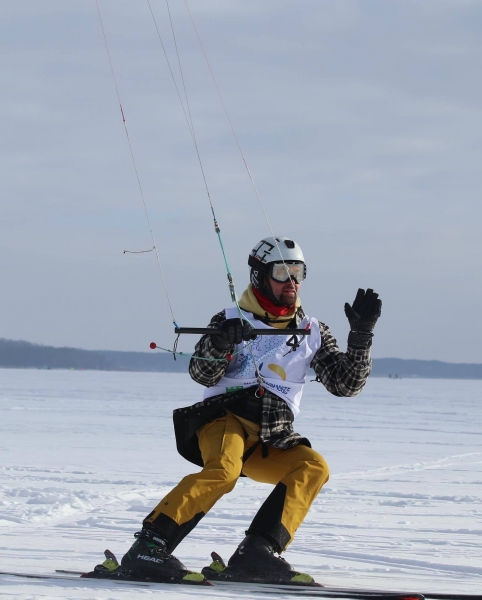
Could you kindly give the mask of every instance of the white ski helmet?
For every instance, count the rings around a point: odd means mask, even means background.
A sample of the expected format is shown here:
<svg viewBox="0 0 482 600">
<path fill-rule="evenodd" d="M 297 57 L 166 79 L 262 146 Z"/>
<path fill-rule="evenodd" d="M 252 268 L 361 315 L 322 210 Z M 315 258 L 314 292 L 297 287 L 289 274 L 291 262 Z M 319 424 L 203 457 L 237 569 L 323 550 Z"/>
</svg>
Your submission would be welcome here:
<svg viewBox="0 0 482 600">
<path fill-rule="evenodd" d="M 285 281 L 292 277 L 296 280 L 297 283 L 301 283 L 306 277 L 306 266 L 303 254 L 298 244 L 289 238 L 278 236 L 276 237 L 267 237 L 263 239 L 254 247 L 249 256 L 248 260 L 248 264 L 251 268 L 251 272 L 250 276 L 251 282 L 257 289 L 263 290 L 264 286 L 264 275 L 269 276 L 279 281 Z"/>
</svg>

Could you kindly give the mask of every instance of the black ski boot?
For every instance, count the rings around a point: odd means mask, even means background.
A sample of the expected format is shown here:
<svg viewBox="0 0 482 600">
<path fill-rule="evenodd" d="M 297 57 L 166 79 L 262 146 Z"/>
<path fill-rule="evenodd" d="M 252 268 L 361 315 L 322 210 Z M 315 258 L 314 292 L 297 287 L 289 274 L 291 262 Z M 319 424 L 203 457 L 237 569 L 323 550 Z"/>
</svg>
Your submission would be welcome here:
<svg viewBox="0 0 482 600">
<path fill-rule="evenodd" d="M 111 553 L 106 554 L 106 560 L 102 565 L 98 565 L 89 576 L 91 577 L 143 581 L 151 581 L 163 583 L 176 583 L 207 584 L 205 577 L 199 573 L 191 572 L 175 557 L 169 554 L 167 550 L 167 541 L 151 530 L 144 528 L 139 532 L 135 534 L 136 540 L 132 546 L 122 559 L 120 566 Z"/>
<path fill-rule="evenodd" d="M 309 575 L 295 571 L 283 558 L 275 556 L 276 551 L 273 544 L 267 539 L 260 535 L 248 534 L 229 560 L 227 567 L 219 555 L 212 553 L 213 563 L 202 570 L 202 574 L 209 580 L 228 581 L 239 581 L 256 583 L 277 584 L 316 585 L 313 578 Z"/>
<path fill-rule="evenodd" d="M 143 528 L 142 531 L 135 534 L 136 540 L 130 549 L 124 556 L 121 561 L 121 568 L 129 571 L 144 578 L 160 582 L 172 583 L 177 582 L 189 582 L 198 583 L 204 581 L 204 577 L 200 574 L 191 572 L 175 557 L 167 552 L 167 542 L 161 537 L 150 529 Z"/>
</svg>

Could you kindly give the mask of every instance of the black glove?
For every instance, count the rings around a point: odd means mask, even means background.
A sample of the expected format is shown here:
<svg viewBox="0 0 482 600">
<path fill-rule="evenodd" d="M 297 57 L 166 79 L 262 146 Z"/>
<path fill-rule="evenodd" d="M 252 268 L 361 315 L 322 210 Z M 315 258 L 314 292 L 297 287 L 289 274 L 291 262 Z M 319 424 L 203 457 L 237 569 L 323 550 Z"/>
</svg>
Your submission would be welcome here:
<svg viewBox="0 0 482 600">
<path fill-rule="evenodd" d="M 211 338 L 215 347 L 220 350 L 229 350 L 234 345 L 246 341 L 256 339 L 257 336 L 252 334 L 253 328 L 247 321 L 238 318 L 234 318 L 230 319 L 226 319 L 219 327 L 219 332 Z"/>
<path fill-rule="evenodd" d="M 376 323 L 381 314 L 382 301 L 378 298 L 378 294 L 369 288 L 366 291 L 360 288 L 358 291 L 352 306 L 345 302 L 345 313 L 349 321 L 351 330 L 348 340 L 348 344 L 360 348 L 367 348 L 371 346 L 372 333 Z"/>
</svg>

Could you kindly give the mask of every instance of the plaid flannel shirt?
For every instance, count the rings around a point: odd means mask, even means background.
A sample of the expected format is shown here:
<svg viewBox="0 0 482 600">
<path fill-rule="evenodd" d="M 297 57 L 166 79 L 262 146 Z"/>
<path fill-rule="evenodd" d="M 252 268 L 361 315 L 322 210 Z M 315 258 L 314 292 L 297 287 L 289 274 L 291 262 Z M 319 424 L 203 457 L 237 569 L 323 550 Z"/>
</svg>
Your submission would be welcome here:
<svg viewBox="0 0 482 600">
<path fill-rule="evenodd" d="M 351 397 L 359 394 L 364 386 L 371 370 L 370 348 L 356 348 L 349 345 L 345 354 L 340 351 L 334 338 L 326 325 L 319 322 L 322 341 L 321 347 L 316 353 L 310 365 L 315 371 L 317 381 L 321 382 L 329 392 L 337 396 Z M 289 448 L 299 443 L 310 445 L 309 441 L 293 430 L 294 415 L 285 401 L 272 392 L 266 390 L 261 398 L 262 405 L 260 427 L 260 439 L 263 443 L 280 448 Z M 189 371 L 193 380 L 207 387 L 215 386 L 227 370 L 228 362 L 197 360 L 196 356 L 207 358 L 225 358 L 229 351 L 218 350 L 212 343 L 211 336 L 207 335 L 202 337 L 196 345 L 194 355 L 190 362 Z M 227 404 L 236 392 L 223 394 L 209 398 L 209 403 Z M 226 318 L 224 310 L 212 317 L 209 327 L 217 328 Z M 288 327 L 297 327 L 305 315 L 301 307 Z"/>
</svg>

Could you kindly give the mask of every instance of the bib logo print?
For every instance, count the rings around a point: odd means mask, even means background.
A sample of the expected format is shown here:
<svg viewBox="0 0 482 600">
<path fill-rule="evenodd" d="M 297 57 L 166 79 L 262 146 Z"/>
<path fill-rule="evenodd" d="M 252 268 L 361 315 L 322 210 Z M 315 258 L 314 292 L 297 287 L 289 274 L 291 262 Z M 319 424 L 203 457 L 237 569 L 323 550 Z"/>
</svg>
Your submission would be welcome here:
<svg viewBox="0 0 482 600">
<path fill-rule="evenodd" d="M 280 349 L 282 352 L 286 342 L 284 336 L 260 336 L 251 343 L 251 348 L 255 357 L 263 359 L 275 356 Z M 234 370 L 229 376 L 236 379 L 251 377 L 255 377 L 255 370 L 252 358 L 248 347 L 246 344 L 242 351 L 238 356 L 237 363 Z M 282 379 L 287 378 L 283 368 L 275 365 L 284 372 L 284 378 L 279 372 L 275 371 Z"/>
</svg>

